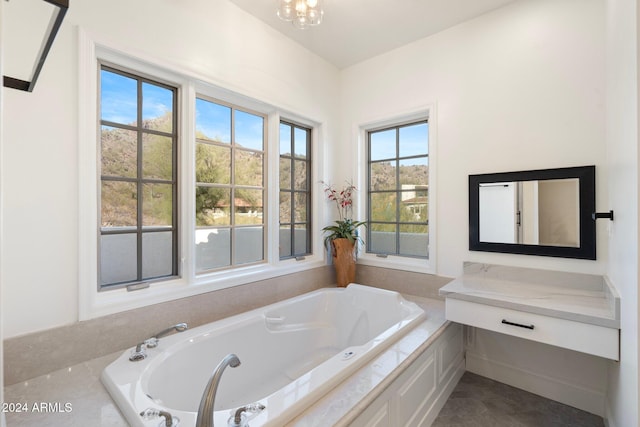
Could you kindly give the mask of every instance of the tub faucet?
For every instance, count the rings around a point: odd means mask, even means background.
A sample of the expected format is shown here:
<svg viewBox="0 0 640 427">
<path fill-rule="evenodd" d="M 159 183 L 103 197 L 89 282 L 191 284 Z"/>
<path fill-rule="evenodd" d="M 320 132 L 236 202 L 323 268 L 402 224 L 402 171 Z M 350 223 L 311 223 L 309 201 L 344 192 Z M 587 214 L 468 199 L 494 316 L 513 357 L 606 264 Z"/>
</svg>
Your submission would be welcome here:
<svg viewBox="0 0 640 427">
<path fill-rule="evenodd" d="M 218 365 L 215 369 L 206 387 L 200 402 L 196 422 L 196 427 L 214 427 L 214 405 L 217 389 L 224 370 L 228 366 L 234 368 L 240 365 L 240 359 L 234 354 L 228 354 Z"/>
<path fill-rule="evenodd" d="M 139 414 L 143 420 L 153 420 L 160 417 L 164 417 L 165 420 L 159 424 L 159 426 L 166 427 L 173 427 L 178 426 L 180 421 L 177 417 L 173 417 L 169 412 L 164 411 L 153 408 L 148 408 Z"/>
<path fill-rule="evenodd" d="M 160 338 L 165 336 L 174 331 L 178 332 L 182 332 L 188 329 L 188 325 L 185 323 L 179 323 L 159 332 L 155 334 L 149 338 L 137 344 L 135 349 L 132 353 L 129 358 L 130 361 L 139 361 L 145 359 L 147 355 L 143 348 L 143 345 L 149 348 L 153 348 L 157 347 Z"/>
<path fill-rule="evenodd" d="M 266 408 L 265 406 L 258 402 L 257 402 L 239 408 L 235 411 L 235 415 L 231 416 L 228 421 L 228 427 L 249 427 L 248 420 Z M 248 413 L 252 414 L 249 418 L 244 413 Z"/>
</svg>

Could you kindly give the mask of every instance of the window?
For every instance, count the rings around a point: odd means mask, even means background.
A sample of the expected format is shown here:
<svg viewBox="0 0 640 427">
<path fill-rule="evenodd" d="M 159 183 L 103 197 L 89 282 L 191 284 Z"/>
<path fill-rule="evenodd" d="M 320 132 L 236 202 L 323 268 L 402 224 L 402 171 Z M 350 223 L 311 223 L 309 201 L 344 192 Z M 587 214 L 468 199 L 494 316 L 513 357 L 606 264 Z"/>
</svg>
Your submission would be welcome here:
<svg viewBox="0 0 640 427">
<path fill-rule="evenodd" d="M 280 112 L 277 107 L 218 86 L 160 60 L 138 59 L 126 46 L 100 44 L 79 29 L 79 61 L 83 70 L 79 75 L 78 133 L 83 143 L 78 146 L 79 319 L 83 320 L 257 281 L 261 281 L 324 266 L 326 262 L 321 243 L 310 238 L 313 203 L 310 199 L 314 179 L 311 138 L 317 132 L 309 117 L 296 117 L 281 123 Z M 280 257 L 278 232 L 280 228 L 278 170 L 281 155 L 288 160 L 292 183 L 282 191 L 289 195 L 291 219 L 283 221 L 291 251 Z M 279 128 L 281 124 L 290 133 L 280 152 Z"/>
<path fill-rule="evenodd" d="M 423 120 L 406 124 L 367 131 L 367 142 L 368 165 L 367 172 L 367 196 L 368 220 L 366 249 L 368 253 L 384 255 L 395 255 L 419 258 L 428 258 L 429 224 L 428 219 L 429 173 L 428 122 Z"/>
<path fill-rule="evenodd" d="M 234 106 L 198 96 L 195 103 L 196 114 L 195 181 L 195 209 L 196 273 L 261 262 L 265 261 L 265 230 L 264 207 L 265 195 L 264 178 L 265 174 L 264 153 L 266 126 L 266 117 L 258 113 L 242 110 Z"/>
<path fill-rule="evenodd" d="M 99 246 L 99 285 L 101 289 L 120 287 L 141 282 L 158 280 L 178 276 L 177 249 L 177 139 L 176 88 L 119 70 L 100 66 L 100 155 L 99 218 L 100 229 Z"/>
<path fill-rule="evenodd" d="M 303 256 L 311 253 L 311 184 L 310 177 L 311 129 L 292 124 L 281 120 L 280 127 L 279 209 L 279 253 L 281 259 Z"/>
</svg>

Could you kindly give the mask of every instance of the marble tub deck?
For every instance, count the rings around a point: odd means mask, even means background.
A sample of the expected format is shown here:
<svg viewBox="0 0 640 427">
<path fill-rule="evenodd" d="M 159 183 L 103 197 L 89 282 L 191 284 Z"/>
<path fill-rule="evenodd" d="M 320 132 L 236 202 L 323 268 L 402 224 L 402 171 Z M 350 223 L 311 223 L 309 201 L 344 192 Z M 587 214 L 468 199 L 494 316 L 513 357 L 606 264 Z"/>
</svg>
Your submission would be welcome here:
<svg viewBox="0 0 640 427">
<path fill-rule="evenodd" d="M 18 426 L 33 427 L 76 427 L 99 426 L 124 427 L 128 425 L 121 413 L 100 381 L 100 376 L 104 368 L 118 357 L 123 352 L 117 352 L 82 363 L 6 387 L 4 391 L 5 402 L 11 404 L 27 405 L 27 411 L 14 412 L 10 411 L 5 414 L 8 427 Z M 62 408 L 62 412 L 39 412 L 33 410 L 33 406 L 42 403 L 56 403 Z M 70 411 L 66 412 L 65 404 L 71 404 Z"/>
<path fill-rule="evenodd" d="M 5 414 L 8 427 L 76 427 L 116 427 L 128 425 L 100 380 L 101 371 L 123 352 L 114 353 L 9 386 L 4 389 L 5 403 L 26 404 L 27 412 L 9 412 Z M 427 313 L 427 318 L 336 388 L 286 425 L 293 427 L 347 426 L 365 408 L 410 364 L 443 332 L 447 323 L 445 319 L 444 302 L 434 299 L 405 296 L 410 300 L 420 305 Z M 33 411 L 34 403 L 37 408 L 40 403 L 48 404 L 49 412 Z"/>
</svg>

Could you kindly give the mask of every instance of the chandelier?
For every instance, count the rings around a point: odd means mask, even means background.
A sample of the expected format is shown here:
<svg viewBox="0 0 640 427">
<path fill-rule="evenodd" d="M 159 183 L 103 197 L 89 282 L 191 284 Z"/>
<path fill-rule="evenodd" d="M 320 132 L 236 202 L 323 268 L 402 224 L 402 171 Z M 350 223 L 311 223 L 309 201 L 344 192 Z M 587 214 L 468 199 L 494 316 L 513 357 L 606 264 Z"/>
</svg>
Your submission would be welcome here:
<svg viewBox="0 0 640 427">
<path fill-rule="evenodd" d="M 277 0 L 277 15 L 282 19 L 286 21 L 291 21 L 296 28 L 303 29 L 320 24 L 323 16 L 322 0 Z"/>
</svg>

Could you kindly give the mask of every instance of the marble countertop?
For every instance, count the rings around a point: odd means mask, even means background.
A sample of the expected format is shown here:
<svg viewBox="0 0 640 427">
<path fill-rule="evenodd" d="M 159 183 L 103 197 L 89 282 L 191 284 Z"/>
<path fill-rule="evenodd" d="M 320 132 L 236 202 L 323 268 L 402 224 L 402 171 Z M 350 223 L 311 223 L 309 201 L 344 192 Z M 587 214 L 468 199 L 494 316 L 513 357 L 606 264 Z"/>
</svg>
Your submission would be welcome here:
<svg viewBox="0 0 640 427">
<path fill-rule="evenodd" d="M 19 383 L 4 388 L 5 403 L 11 404 L 17 410 L 5 412 L 8 427 L 74 427 L 119 427 L 128 425 L 121 413 L 100 381 L 100 375 L 103 369 L 123 353 L 117 352 Z M 346 426 L 360 413 L 411 363 L 442 333 L 446 324 L 444 302 L 434 299 L 405 296 L 410 300 L 420 305 L 427 313 L 427 318 L 328 394 L 314 404 L 287 425 L 293 427 L 305 427 Z"/>
<path fill-rule="evenodd" d="M 554 272 L 527 268 L 511 267 L 474 263 L 465 263 L 464 274 L 440 289 L 441 296 L 554 317 L 585 323 L 614 328 L 620 328 L 620 301 L 616 290 L 605 277 L 578 273 Z"/>
</svg>

